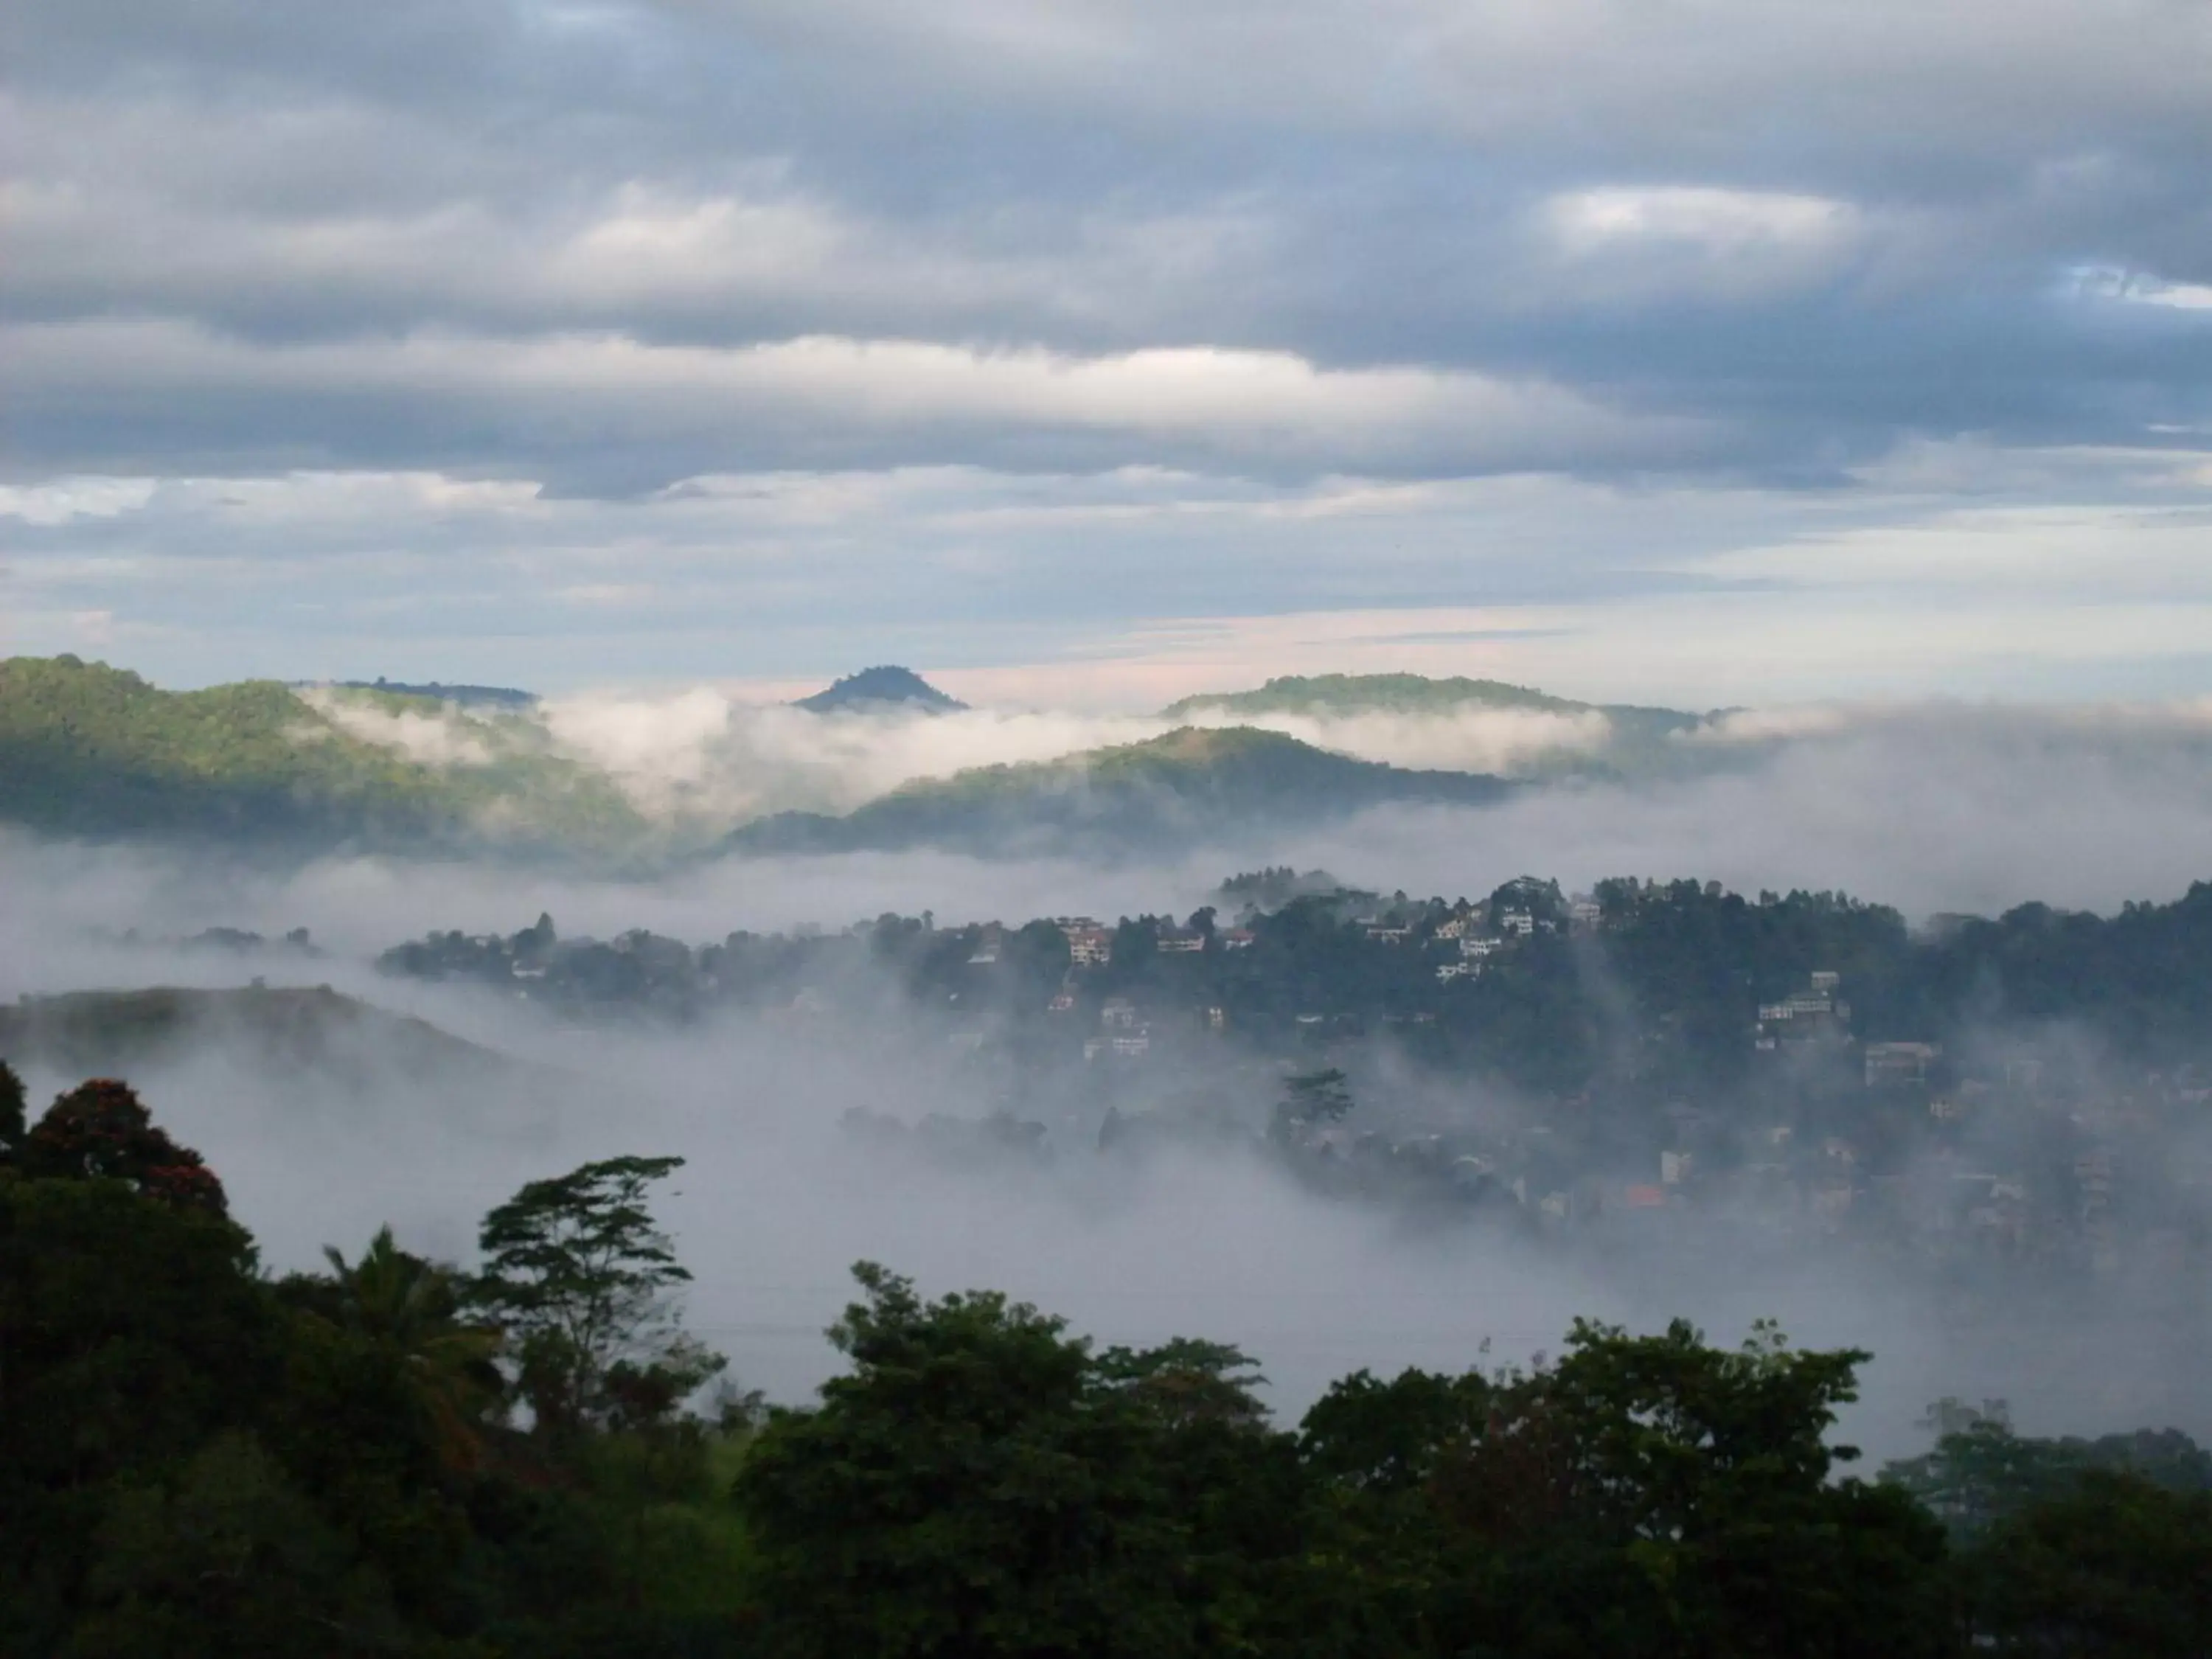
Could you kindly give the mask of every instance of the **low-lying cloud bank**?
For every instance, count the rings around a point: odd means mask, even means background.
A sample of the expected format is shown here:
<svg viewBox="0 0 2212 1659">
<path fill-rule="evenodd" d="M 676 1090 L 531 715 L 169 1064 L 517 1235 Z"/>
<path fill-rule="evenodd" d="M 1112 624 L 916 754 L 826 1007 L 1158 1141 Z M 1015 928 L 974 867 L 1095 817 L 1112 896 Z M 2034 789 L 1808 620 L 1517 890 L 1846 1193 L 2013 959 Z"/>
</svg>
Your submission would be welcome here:
<svg viewBox="0 0 2212 1659">
<path fill-rule="evenodd" d="M 0 839 L 10 902 L 0 915 L 0 994 L 86 982 L 37 964 L 72 961 L 88 930 L 179 936 L 221 924 L 276 934 L 302 924 L 340 951 L 362 956 L 432 928 L 512 929 L 550 909 L 566 929 L 607 935 L 640 926 L 693 939 L 930 909 L 944 921 L 1188 908 L 1231 871 L 1288 862 L 1387 890 L 1474 894 L 1526 872 L 1581 885 L 1609 875 L 1711 878 L 1738 889 L 1842 888 L 1921 916 L 1943 911 L 1995 912 L 2029 900 L 2109 911 L 2130 898 L 2171 897 L 2212 873 L 2212 708 L 2198 703 L 2057 708 L 1929 704 L 1730 714 L 1671 746 L 1696 754 L 1679 775 L 1534 786 L 1494 808 L 1382 808 L 1330 829 L 1283 831 L 1261 823 L 1166 856 L 1106 865 L 1066 858 L 988 860 L 938 851 L 710 860 L 646 879 L 591 877 L 478 862 L 334 856 L 284 870 L 247 867 L 223 857 Z M 663 720 L 664 704 L 606 702 L 550 715 L 556 732 L 601 722 L 591 741 L 645 799 L 714 798 L 733 812 L 775 801 L 854 802 L 900 780 L 1146 730 L 1145 722 L 1047 715 L 814 715 L 690 692 L 689 720 Z M 1334 743 L 1443 742 L 1456 726 L 1396 716 L 1326 725 Z"/>
<path fill-rule="evenodd" d="M 938 1289 L 988 1283 L 1030 1297 L 1113 1340 L 1199 1334 L 1244 1342 L 1262 1358 L 1286 1406 L 1353 1366 L 1463 1365 L 1552 1345 L 1576 1312 L 1644 1322 L 1686 1311 L 1730 1338 L 1756 1315 L 1778 1314 L 1802 1341 L 1864 1343 L 1879 1355 L 1853 1431 L 1884 1451 L 1904 1449 L 1917 1408 L 1938 1393 L 2011 1394 L 2030 1427 L 2093 1429 L 2170 1420 L 2187 1407 L 2192 1334 L 2133 1317 L 2077 1327 L 2039 1316 L 1960 1328 L 1917 1286 L 1859 1263 L 1820 1272 L 1684 1258 L 1597 1272 L 1474 1232 L 1414 1237 L 1382 1214 L 1324 1202 L 1251 1161 L 1182 1159 L 1132 1170 L 1097 1160 L 1075 1136 L 1048 1172 L 1003 1180 L 857 1157 L 836 1125 L 851 1106 L 907 1118 L 983 1109 L 942 1040 L 884 1024 L 810 1034 L 744 1023 L 687 1037 L 551 1030 L 511 1005 L 373 974 L 374 952 L 434 928 L 509 931 L 550 910 L 568 935 L 647 927 L 691 940 L 932 908 L 940 921 L 1188 908 L 1231 870 L 1288 862 L 1379 888 L 1476 895 L 1523 871 L 1580 885 L 1602 875 L 1700 876 L 1743 890 L 1841 887 L 1911 913 L 1998 910 L 2030 899 L 2108 911 L 2129 898 L 2169 898 L 2212 873 L 2212 715 L 2197 705 L 2058 709 L 1928 705 L 1729 716 L 1682 746 L 1721 752 L 1727 765 L 1665 778 L 1536 787 L 1491 810 L 1381 810 L 1328 832 L 1249 832 L 1164 861 L 1106 867 L 1066 860 L 991 861 L 936 853 L 708 861 L 653 880 L 588 879 L 501 865 L 335 857 L 281 872 L 163 852 L 0 839 L 0 998 L 97 986 L 327 982 L 565 1073 L 573 1084 L 453 1088 L 398 1076 L 367 1090 L 270 1072 L 222 1049 L 166 1063 L 141 1079 L 158 1114 L 217 1164 L 277 1266 L 307 1265 L 325 1242 L 352 1248 L 387 1218 L 416 1246 L 466 1258 L 477 1216 L 527 1178 L 612 1152 L 678 1152 L 692 1160 L 668 1204 L 697 1280 L 695 1318 L 750 1381 L 794 1396 L 831 1364 L 817 1332 L 841 1304 L 849 1261 L 879 1256 Z M 711 789 L 763 775 L 762 751 L 785 754 L 805 788 L 876 789 L 908 766 L 946 766 L 1137 727 L 1055 716 L 816 717 L 694 694 L 695 724 L 656 726 L 647 705 L 609 703 L 549 715 L 555 732 L 602 720 L 593 741 L 656 787 Z M 214 926 L 311 930 L 325 957 L 245 960 L 149 945 Z"/>
<path fill-rule="evenodd" d="M 908 783 L 985 766 L 1050 761 L 1094 749 L 1146 741 L 1185 725 L 1262 726 L 1340 753 L 1409 768 L 1516 775 L 1539 766 L 1586 762 L 1603 752 L 1618 736 L 1605 714 L 1474 708 L 1432 716 L 1370 713 L 1237 716 L 1204 709 L 1182 719 L 1035 710 L 969 709 L 939 714 L 900 708 L 817 713 L 747 701 L 714 686 L 657 695 L 591 694 L 546 702 L 534 715 L 555 752 L 607 774 L 639 811 L 655 819 L 732 827 L 754 817 L 787 810 L 843 813 Z M 315 705 L 350 734 L 427 764 L 489 765 L 513 744 L 515 716 L 385 710 L 324 693 Z"/>
<path fill-rule="evenodd" d="M 821 1332 L 851 1292 L 845 1269 L 858 1258 L 889 1261 L 933 1291 L 988 1285 L 1036 1301 L 1105 1340 L 1156 1341 L 1186 1334 L 1237 1342 L 1263 1361 L 1275 1402 L 1294 1415 L 1334 1377 L 1364 1365 L 1386 1374 L 1408 1364 L 1447 1370 L 1518 1361 L 1552 1349 L 1578 1314 L 1649 1328 L 1680 1315 L 1732 1341 L 1760 1316 L 1778 1316 L 1801 1344 L 1864 1346 L 1876 1355 L 1844 1434 L 1885 1455 L 1915 1449 L 1919 1411 L 1939 1395 L 2010 1396 L 2028 1428 L 2078 1430 L 2179 1422 L 2202 1434 L 2201 1325 L 2164 1323 L 2118 1298 L 2078 1319 L 2048 1304 L 1962 1310 L 1905 1267 L 1844 1255 L 1746 1260 L 1696 1232 L 1654 1236 L 1635 1251 L 1549 1249 L 1487 1222 L 1417 1225 L 1385 1208 L 1322 1198 L 1250 1151 L 1183 1149 L 1133 1161 L 1098 1154 L 1085 1127 L 1040 1104 L 1054 1138 L 1048 1160 L 934 1161 L 864 1144 L 839 1127 L 851 1108 L 915 1121 L 932 1111 L 974 1117 L 973 1085 L 943 1043 L 901 1022 L 798 1027 L 744 1019 L 690 1036 L 547 1028 L 516 1010 L 446 990 L 440 1016 L 533 1062 L 507 1084 L 391 1074 L 337 1086 L 319 1074 L 278 1074 L 240 1044 L 216 1044 L 133 1073 L 161 1121 L 209 1155 L 276 1269 L 314 1266 L 325 1243 L 352 1249 L 386 1221 L 414 1249 L 469 1261 L 477 1218 L 527 1179 L 620 1152 L 680 1153 L 689 1163 L 660 1200 L 694 1282 L 690 1323 L 731 1357 L 744 1382 L 796 1400 L 836 1365 Z M 40 1094 L 71 1079 L 34 1073 Z"/>
<path fill-rule="evenodd" d="M 2178 890 L 2212 871 L 2212 702 L 2051 706 L 1950 702 L 1808 705 L 1723 713 L 1668 737 L 1624 735 L 1604 713 L 1471 708 L 1439 715 L 1368 713 L 1256 716 L 1249 721 L 1353 757 L 1412 767 L 1491 771 L 1536 781 L 1504 805 L 1480 811 L 1392 809 L 1364 815 L 1349 828 L 1289 834 L 1256 824 L 1160 864 L 1109 872 L 1077 863 L 981 864 L 949 854 L 861 854 L 691 871 L 654 887 L 678 913 L 743 914 L 750 925 L 843 921 L 887 908 L 1008 917 L 1015 908 L 1115 909 L 1197 897 L 1229 869 L 1289 860 L 1374 884 L 1468 891 L 1531 868 L 1579 883 L 1606 875 L 1697 873 L 1747 889 L 1839 886 L 1893 901 L 1911 912 L 1999 908 L 2030 899 L 2094 908 Z M 1159 735 L 1170 726 L 1158 717 L 975 710 L 936 716 L 900 710 L 816 714 L 702 688 L 661 697 L 592 696 L 545 704 L 542 733 L 556 752 L 608 774 L 645 814 L 711 830 L 781 809 L 844 812 L 908 782 L 985 765 L 1043 760 Z M 384 732 L 367 719 L 347 728 L 424 759 L 476 764 L 468 744 L 495 725 L 450 709 Z M 527 888 L 536 878 L 469 875 L 449 902 L 473 912 L 470 894 Z M 355 892 L 374 880 L 325 864 L 300 879 Z M 664 902 L 626 884 L 609 890 L 650 911 Z"/>
</svg>

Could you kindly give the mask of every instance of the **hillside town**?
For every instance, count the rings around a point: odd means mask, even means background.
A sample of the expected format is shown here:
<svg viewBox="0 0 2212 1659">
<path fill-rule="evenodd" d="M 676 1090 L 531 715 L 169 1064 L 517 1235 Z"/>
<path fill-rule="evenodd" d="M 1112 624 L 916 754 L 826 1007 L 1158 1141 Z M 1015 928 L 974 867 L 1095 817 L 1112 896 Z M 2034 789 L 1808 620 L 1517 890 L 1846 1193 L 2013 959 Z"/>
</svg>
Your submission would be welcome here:
<svg viewBox="0 0 2212 1659">
<path fill-rule="evenodd" d="M 858 1029 L 944 1074 L 951 1099 L 856 1115 L 862 1138 L 955 1160 L 1139 1155 L 1147 1146 L 1243 1147 L 1322 1188 L 1429 1217 L 1485 1217 L 1538 1237 L 1600 1247 L 1686 1230 L 1755 1249 L 1789 1246 L 1912 1254 L 1935 1265 L 2095 1279 L 2206 1261 L 2212 1204 L 2212 1054 L 2189 1014 L 2212 988 L 2212 888 L 2106 921 L 2039 910 L 1911 931 L 1895 912 L 1832 894 L 1733 896 L 1715 884 L 1608 882 L 1585 894 L 1522 877 L 1478 901 L 1385 896 L 1336 886 L 1286 896 L 1248 878 L 1186 917 L 1061 915 L 1017 926 L 884 915 L 842 931 L 732 936 L 700 949 L 641 930 L 607 942 L 562 939 L 549 916 L 514 936 L 438 934 L 386 953 L 386 972 L 490 987 L 562 1018 L 704 1021 L 739 1011 L 795 1030 Z M 2064 1005 L 2069 967 L 2092 957 L 2112 968 L 2095 1007 Z M 2134 956 L 2181 969 L 2128 969 Z"/>
</svg>

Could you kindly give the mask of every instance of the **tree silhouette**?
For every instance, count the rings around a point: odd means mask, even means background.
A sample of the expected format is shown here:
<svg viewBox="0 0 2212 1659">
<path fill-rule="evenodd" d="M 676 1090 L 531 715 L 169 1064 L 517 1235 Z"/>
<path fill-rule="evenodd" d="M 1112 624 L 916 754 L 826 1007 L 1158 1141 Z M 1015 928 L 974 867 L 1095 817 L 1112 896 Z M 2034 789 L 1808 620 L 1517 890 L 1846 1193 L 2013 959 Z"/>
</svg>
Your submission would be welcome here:
<svg viewBox="0 0 2212 1659">
<path fill-rule="evenodd" d="M 500 1395 L 501 1378 L 494 1362 L 502 1339 L 496 1329 L 465 1320 L 461 1286 L 449 1270 L 397 1247 L 388 1224 L 351 1264 L 336 1247 L 325 1247 L 335 1295 L 329 1299 L 328 1314 L 339 1327 L 384 1348 L 396 1358 L 430 1425 L 442 1460 L 452 1468 L 475 1468 L 482 1448 L 477 1430 L 483 1410 Z"/>
<path fill-rule="evenodd" d="M 134 1090 L 120 1080 L 94 1078 L 61 1095 L 22 1141 L 15 1162 L 29 1178 L 114 1179 L 128 1182 L 143 1194 L 175 1205 L 227 1214 L 227 1199 L 221 1183 L 196 1151 L 180 1145 L 157 1126 Z"/>
<path fill-rule="evenodd" d="M 533 1182 L 486 1216 L 478 1238 L 486 1262 L 473 1290 L 477 1304 L 503 1324 L 518 1345 L 521 1388 L 542 1430 L 555 1435 L 636 1415 L 654 1401 L 668 1410 L 721 1370 L 724 1362 L 682 1333 L 671 1292 L 692 1276 L 675 1258 L 669 1238 L 656 1226 L 646 1200 L 647 1188 L 682 1166 L 682 1158 L 626 1157 L 588 1164 L 564 1176 Z"/>
</svg>

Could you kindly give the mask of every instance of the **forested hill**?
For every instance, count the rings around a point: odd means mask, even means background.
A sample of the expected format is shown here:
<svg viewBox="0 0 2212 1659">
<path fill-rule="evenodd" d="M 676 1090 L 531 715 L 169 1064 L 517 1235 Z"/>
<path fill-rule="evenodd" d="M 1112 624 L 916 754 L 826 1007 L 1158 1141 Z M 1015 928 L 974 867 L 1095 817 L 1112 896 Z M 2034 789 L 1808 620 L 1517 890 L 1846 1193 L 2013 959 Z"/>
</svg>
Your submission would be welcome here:
<svg viewBox="0 0 2212 1659">
<path fill-rule="evenodd" d="M 473 845 L 495 840 L 508 846 L 617 847 L 647 829 L 611 781 L 550 750 L 539 727 L 514 714 L 478 715 L 466 725 L 471 764 L 433 764 L 353 730 L 343 714 L 391 724 L 441 717 L 441 702 L 389 691 L 346 690 L 342 706 L 313 699 L 276 681 L 246 681 L 191 691 L 165 691 L 131 672 L 70 657 L 0 660 L 0 818 L 51 833 L 91 836 L 202 837 L 258 847 Z"/>
<path fill-rule="evenodd" d="M 412 684 L 390 681 L 380 677 L 373 682 L 356 680 L 337 682 L 342 690 L 381 692 L 392 696 L 424 698 L 463 708 L 527 709 L 539 702 L 535 693 L 515 688 L 434 682 Z"/>
<path fill-rule="evenodd" d="M 1319 716 L 1378 713 L 1438 715 L 1479 708 L 1517 710 L 1559 714 L 1601 714 L 1617 720 L 1662 730 L 1687 730 L 1698 725 L 1702 715 L 1671 708 L 1581 702 L 1503 682 L 1461 677 L 1434 678 L 1405 672 L 1367 675 L 1285 676 L 1271 678 L 1255 690 L 1201 694 L 1181 699 L 1162 712 L 1164 718 L 1181 719 L 1207 713 L 1247 717 L 1275 714 Z"/>
<path fill-rule="evenodd" d="M 1308 823 L 1388 803 L 1493 804 L 1510 788 L 1494 776 L 1410 769 L 1340 756 L 1278 732 L 1247 727 L 1183 727 L 1151 740 L 1091 750 L 1051 762 L 996 765 L 964 770 L 947 779 L 913 782 L 841 818 L 797 813 L 781 814 L 737 831 L 730 847 L 745 852 L 885 850 L 925 845 L 973 849 L 1040 848 L 1154 849 L 1243 823 Z"/>
<path fill-rule="evenodd" d="M 166 988 L 115 992 L 91 991 L 29 999 L 0 1008 L 0 1054 L 61 1074 L 108 1076 L 138 1072 L 212 1048 L 275 1073 L 349 1085 L 441 1075 L 453 1082 L 484 1083 L 505 1073 L 520 1079 L 528 1067 L 417 1018 L 389 1012 L 328 988 L 266 988 L 258 986 L 227 989 Z"/>
<path fill-rule="evenodd" d="M 1203 694 L 1182 699 L 1162 712 L 1164 719 L 1203 720 L 1347 722 L 1378 719 L 1443 722 L 1490 721 L 1516 732 L 1524 749 L 1512 766 L 1516 775 L 1533 778 L 1570 775 L 1641 776 L 1693 773 L 1729 763 L 1725 753 L 1713 745 L 1680 742 L 1705 726 L 1713 716 L 1666 708 L 1587 702 L 1492 679 L 1391 674 L 1277 677 L 1252 691 Z"/>
</svg>

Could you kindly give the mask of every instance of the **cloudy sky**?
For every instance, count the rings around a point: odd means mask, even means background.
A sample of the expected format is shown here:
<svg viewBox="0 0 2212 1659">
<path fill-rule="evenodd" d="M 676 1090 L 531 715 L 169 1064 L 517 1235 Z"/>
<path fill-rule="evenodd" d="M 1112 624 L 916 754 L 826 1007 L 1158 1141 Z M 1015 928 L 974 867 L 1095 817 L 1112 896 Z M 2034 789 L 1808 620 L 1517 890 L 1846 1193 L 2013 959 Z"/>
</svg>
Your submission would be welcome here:
<svg viewBox="0 0 2212 1659">
<path fill-rule="evenodd" d="M 2200 0 L 403 0 L 343 8 L 254 0 L 15 0 L 0 30 L 0 648 L 106 656 L 176 684 L 256 674 L 488 678 L 546 689 L 702 679 L 799 684 L 874 660 L 910 661 L 981 697 L 1131 706 L 1276 672 L 1410 666 L 1692 703 L 1850 696 L 2175 696 L 2212 693 L 2212 20 Z"/>
</svg>

